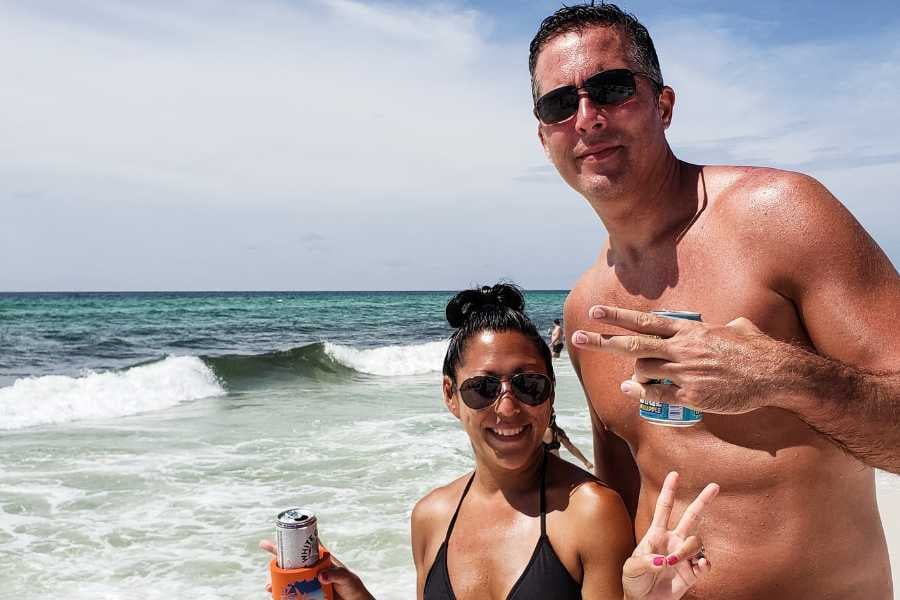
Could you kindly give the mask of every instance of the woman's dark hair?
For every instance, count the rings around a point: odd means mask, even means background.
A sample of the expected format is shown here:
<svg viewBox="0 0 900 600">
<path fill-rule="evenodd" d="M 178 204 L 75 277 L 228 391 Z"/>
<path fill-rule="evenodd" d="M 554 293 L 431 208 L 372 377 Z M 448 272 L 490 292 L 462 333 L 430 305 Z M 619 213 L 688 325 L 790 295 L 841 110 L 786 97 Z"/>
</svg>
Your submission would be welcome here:
<svg viewBox="0 0 900 600">
<path fill-rule="evenodd" d="M 446 318 L 451 327 L 456 329 L 451 336 L 449 345 L 443 364 L 443 373 L 456 383 L 456 369 L 460 364 L 467 343 L 472 336 L 482 331 L 487 330 L 499 332 L 516 331 L 521 333 L 532 342 L 545 363 L 547 373 L 551 380 L 555 380 L 550 350 L 532 322 L 523 311 L 525 302 L 522 292 L 516 285 L 504 283 L 499 283 L 491 287 L 487 286 L 465 290 L 458 293 L 448 302 L 446 309 Z"/>
</svg>

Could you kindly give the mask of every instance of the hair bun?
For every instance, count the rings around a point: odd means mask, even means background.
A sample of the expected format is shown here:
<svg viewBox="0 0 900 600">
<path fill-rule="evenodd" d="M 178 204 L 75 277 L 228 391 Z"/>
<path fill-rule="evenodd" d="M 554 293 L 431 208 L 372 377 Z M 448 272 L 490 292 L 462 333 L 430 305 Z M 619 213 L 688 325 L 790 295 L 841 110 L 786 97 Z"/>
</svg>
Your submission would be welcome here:
<svg viewBox="0 0 900 600">
<path fill-rule="evenodd" d="M 491 287 L 487 286 L 465 290 L 458 293 L 451 299 L 446 308 L 446 317 L 449 324 L 454 328 L 460 328 L 474 315 L 493 311 L 510 310 L 521 312 L 524 308 L 525 303 L 523 294 L 519 288 L 511 284 L 499 283 Z"/>
</svg>

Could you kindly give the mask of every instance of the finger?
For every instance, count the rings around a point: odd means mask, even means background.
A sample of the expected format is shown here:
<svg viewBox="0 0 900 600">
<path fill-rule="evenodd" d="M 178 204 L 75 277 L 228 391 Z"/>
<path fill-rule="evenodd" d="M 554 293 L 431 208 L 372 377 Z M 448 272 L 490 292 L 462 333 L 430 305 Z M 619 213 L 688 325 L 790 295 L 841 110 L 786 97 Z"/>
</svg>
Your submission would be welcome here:
<svg viewBox="0 0 900 600">
<path fill-rule="evenodd" d="M 715 498 L 719 491 L 719 486 L 714 483 L 709 483 L 687 508 L 681 518 L 675 530 L 675 534 L 683 538 L 687 538 L 691 533 L 695 531 L 696 526 L 706 506 Z"/>
<path fill-rule="evenodd" d="M 695 326 L 695 322 L 681 319 L 668 318 L 648 312 L 644 312 L 602 305 L 597 305 L 590 308 L 588 316 L 595 320 L 639 333 L 654 335 L 664 337 L 670 337 L 685 328 Z"/>
<path fill-rule="evenodd" d="M 740 317 L 726 324 L 726 327 L 734 329 L 746 334 L 761 334 L 762 332 L 753 322 L 748 319 L 743 317 Z"/>
<path fill-rule="evenodd" d="M 674 358 L 666 348 L 666 340 L 657 337 L 643 336 L 612 336 L 579 330 L 572 333 L 572 343 L 578 348 L 595 351 L 599 350 L 610 351 L 631 356 L 650 358 L 659 358 L 670 360 Z"/>
<path fill-rule="evenodd" d="M 650 575 L 654 580 L 666 567 L 665 557 L 657 554 L 650 554 L 639 556 L 633 556 L 627 559 L 623 568 L 623 581 L 628 580 L 635 580 Z"/>
<path fill-rule="evenodd" d="M 633 379 L 642 383 L 654 380 L 670 379 L 673 375 L 673 367 L 675 363 L 665 360 L 654 358 L 639 358 L 635 360 Z"/>
<path fill-rule="evenodd" d="M 675 490 L 677 486 L 678 473 L 673 471 L 667 474 L 657 500 L 651 526 L 664 529 L 668 529 L 668 524 L 673 506 L 674 506 Z"/>
<path fill-rule="evenodd" d="M 356 576 L 344 566 L 334 566 L 319 572 L 318 577 L 321 583 L 333 583 L 337 585 L 347 584 L 356 579 Z"/>
<path fill-rule="evenodd" d="M 629 397 L 635 400 L 647 400 L 655 402 L 660 402 L 672 404 L 676 404 L 675 399 L 676 393 L 681 388 L 672 384 L 663 384 L 641 383 L 631 380 L 625 380 L 620 386 L 620 390 Z"/>
<path fill-rule="evenodd" d="M 712 566 L 708 558 L 703 557 L 697 561 L 697 566 L 701 574 L 707 574 L 712 571 Z"/>
<path fill-rule="evenodd" d="M 259 548 L 276 556 L 277 552 L 274 543 L 270 540 L 261 540 L 259 543 Z"/>
<path fill-rule="evenodd" d="M 694 560 L 690 561 L 691 569 L 694 576 L 698 578 L 707 575 L 711 570 L 711 565 L 706 558 L 701 558 L 698 560 Z"/>
<path fill-rule="evenodd" d="M 672 566 L 682 562 L 688 562 L 689 559 L 695 556 L 700 552 L 702 545 L 700 538 L 695 535 L 687 537 L 675 550 L 666 557 L 668 565 Z"/>
</svg>

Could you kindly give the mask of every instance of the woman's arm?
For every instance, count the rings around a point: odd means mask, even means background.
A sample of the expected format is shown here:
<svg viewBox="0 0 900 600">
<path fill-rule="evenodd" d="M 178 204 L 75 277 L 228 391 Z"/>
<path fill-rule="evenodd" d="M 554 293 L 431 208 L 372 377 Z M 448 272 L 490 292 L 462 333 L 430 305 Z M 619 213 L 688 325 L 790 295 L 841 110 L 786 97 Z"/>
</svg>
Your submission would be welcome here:
<svg viewBox="0 0 900 600">
<path fill-rule="evenodd" d="M 415 506 L 411 515 L 411 543 L 414 563 L 416 570 L 416 592 L 417 600 L 423 600 L 425 583 L 427 576 L 427 571 L 425 567 L 425 558 L 427 537 L 426 532 L 428 529 L 427 507 L 422 506 L 427 497 L 419 501 Z"/>
<path fill-rule="evenodd" d="M 582 598 L 586 600 L 606 600 L 623 597 L 622 578 L 622 566 L 635 548 L 632 522 L 621 498 L 616 492 L 598 483 L 589 482 L 579 486 L 572 494 L 570 510 L 572 510 L 577 523 L 579 557 L 583 568 Z"/>
</svg>

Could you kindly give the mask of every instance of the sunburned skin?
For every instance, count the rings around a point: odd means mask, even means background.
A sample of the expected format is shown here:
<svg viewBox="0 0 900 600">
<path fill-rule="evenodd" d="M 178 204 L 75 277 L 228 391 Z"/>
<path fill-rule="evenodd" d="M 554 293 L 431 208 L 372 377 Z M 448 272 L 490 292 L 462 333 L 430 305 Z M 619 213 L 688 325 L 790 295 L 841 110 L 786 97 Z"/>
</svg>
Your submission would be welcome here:
<svg viewBox="0 0 900 600">
<path fill-rule="evenodd" d="M 556 125 L 539 125 L 540 142 L 565 181 L 588 200 L 609 233 L 596 261 L 575 285 L 565 305 L 566 330 L 628 334 L 588 318 L 591 307 L 601 305 L 644 311 L 675 310 L 700 312 L 705 323 L 724 325 L 742 316 L 771 337 L 865 369 L 881 370 L 900 364 L 900 353 L 871 340 L 897 338 L 898 275 L 885 256 L 844 208 L 814 180 L 798 174 L 760 168 L 692 165 L 676 160 L 664 140 L 672 115 L 675 95 L 668 87 L 657 100 L 650 86 L 639 79 L 637 95 L 621 105 L 597 107 L 583 97 L 575 119 Z M 591 350 L 570 343 L 568 351 L 585 390 L 595 429 L 595 460 L 598 475 L 621 493 L 635 513 L 636 537 L 645 532 L 667 471 L 678 470 L 683 478 L 674 504 L 678 512 L 710 480 L 721 484 L 721 495 L 706 513 L 700 529 L 714 571 L 689 591 L 685 598 L 743 600 L 889 600 L 892 596 L 888 553 L 876 503 L 873 470 L 788 409 L 768 406 L 742 414 L 704 414 L 702 424 L 685 428 L 660 427 L 639 418 L 637 400 L 622 393 L 621 385 L 635 373 L 635 357 Z M 551 37 L 538 56 L 535 77 L 541 92 L 575 84 L 603 69 L 632 68 L 617 30 L 591 26 L 584 31 Z M 768 374 L 779 369 L 778 356 L 772 354 L 771 363 L 747 375 L 766 393 L 777 395 L 780 390 L 766 387 Z M 616 144 L 616 151 L 590 160 L 581 157 L 585 149 Z"/>
</svg>

